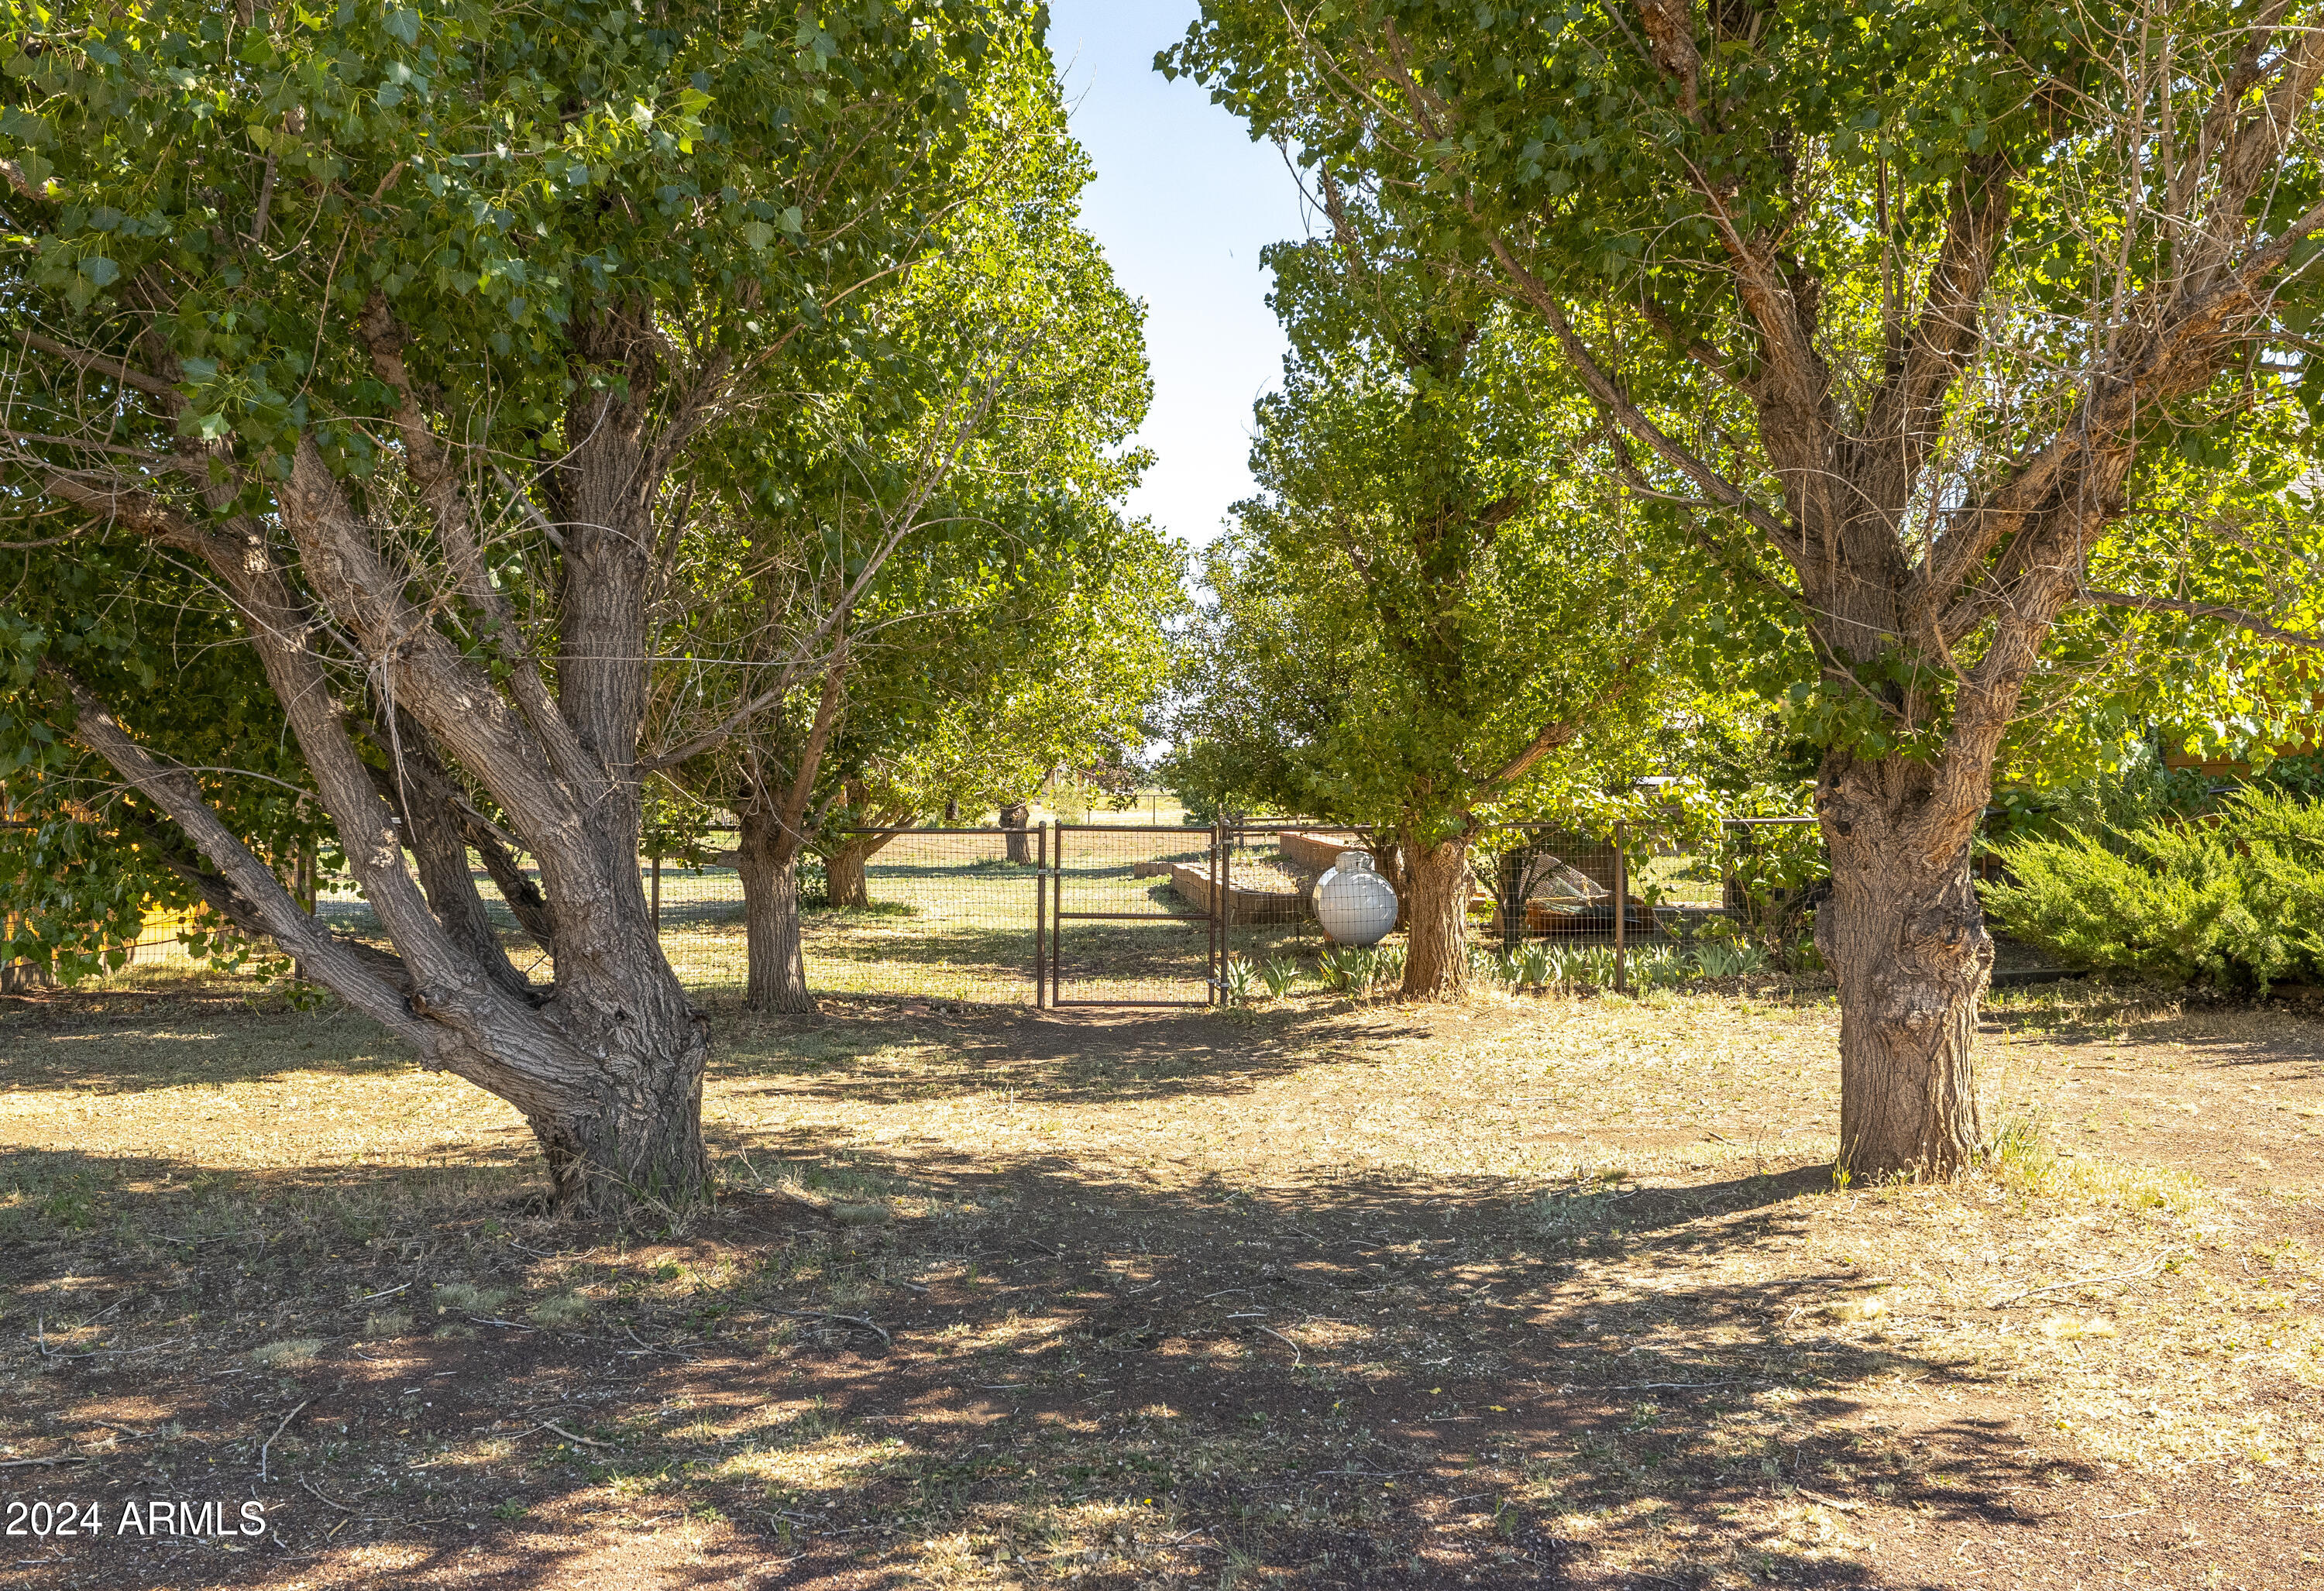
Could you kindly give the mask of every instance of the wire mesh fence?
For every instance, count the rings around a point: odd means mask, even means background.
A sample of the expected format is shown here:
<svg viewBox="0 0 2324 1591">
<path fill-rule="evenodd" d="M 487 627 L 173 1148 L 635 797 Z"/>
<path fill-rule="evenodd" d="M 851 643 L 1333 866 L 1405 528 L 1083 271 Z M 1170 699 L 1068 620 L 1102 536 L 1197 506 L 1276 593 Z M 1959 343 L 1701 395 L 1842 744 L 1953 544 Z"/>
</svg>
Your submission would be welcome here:
<svg viewBox="0 0 2324 1591">
<path fill-rule="evenodd" d="M 1049 924 L 1045 1001 L 1047 1005 L 1200 1005 L 1213 998 L 1217 946 L 1213 907 L 1216 844 L 1212 830 L 1086 824 L 1057 826 L 1047 837 L 1053 848 L 1047 912 Z"/>
<path fill-rule="evenodd" d="M 1316 883 L 1350 850 L 1362 851 L 1404 892 L 1397 849 L 1378 833 L 1290 819 L 1207 828 L 1101 823 L 850 831 L 802 878 L 803 945 L 810 986 L 821 993 L 1044 1006 L 1204 1004 L 1249 992 L 1239 980 L 1346 982 L 1314 909 Z M 1683 956 L 1705 968 L 1738 965 L 1762 952 L 1718 946 L 1767 946 L 1776 964 L 1803 939 L 1822 869 L 1821 836 L 1811 819 L 1740 819 L 1712 827 L 1514 824 L 1484 829 L 1471 846 L 1467 924 L 1472 952 L 1508 977 L 1525 958 L 1562 952 L 1603 959 L 1618 986 L 1631 968 Z M 747 905 L 732 851 L 714 833 L 696 861 L 641 858 L 641 879 L 673 969 L 687 987 L 709 991 L 743 988 L 747 970 Z M 127 974 L 198 970 L 183 938 L 198 926 L 190 917 L 154 915 L 128 955 Z M 314 909 L 337 933 L 384 941 L 371 905 L 344 878 L 318 880 Z M 479 865 L 475 885 L 516 965 L 545 982 L 554 970 Z M 1402 922 L 1375 955 L 1397 957 Z"/>
<path fill-rule="evenodd" d="M 1798 956 L 1821 863 L 1821 836 L 1811 819 L 1733 819 L 1700 832 L 1692 825 L 1609 825 L 1600 832 L 1549 823 L 1488 826 L 1471 843 L 1465 927 L 1471 952 L 1515 981 L 1515 962 L 1543 952 L 1586 952 L 1600 980 L 1625 987 L 1632 966 L 1713 973 L 1784 962 Z M 1226 985 L 1250 979 L 1273 988 L 1312 977 L 1334 989 L 1394 970 L 1406 929 L 1401 918 L 1369 965 L 1351 970 L 1318 921 L 1313 901 L 1319 880 L 1350 851 L 1364 851 L 1405 897 L 1406 887 L 1397 846 L 1381 835 L 1359 829 L 1285 822 L 1240 826 L 1221 835 L 1220 979 Z"/>
</svg>

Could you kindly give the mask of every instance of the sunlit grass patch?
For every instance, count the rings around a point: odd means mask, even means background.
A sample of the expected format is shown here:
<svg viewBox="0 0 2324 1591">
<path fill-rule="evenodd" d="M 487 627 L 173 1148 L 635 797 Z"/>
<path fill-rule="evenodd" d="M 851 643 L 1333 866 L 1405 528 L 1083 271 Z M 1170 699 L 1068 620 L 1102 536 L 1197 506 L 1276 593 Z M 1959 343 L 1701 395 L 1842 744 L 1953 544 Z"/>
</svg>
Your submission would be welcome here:
<svg viewBox="0 0 2324 1591">
<path fill-rule="evenodd" d="M 491 1313 L 498 1309 L 509 1295 L 506 1290 L 481 1287 L 466 1282 L 448 1282 L 437 1284 L 432 1292 L 437 1313 Z"/>
<path fill-rule="evenodd" d="M 2214 1197 L 2200 1179 L 2181 1169 L 2135 1164 L 2093 1154 L 2061 1152 L 2054 1147 L 2039 1117 L 2015 1117 L 2006 1122 L 1996 1136 L 1988 1154 L 1988 1168 L 1998 1186 L 2028 1199 L 2082 1200 L 2132 1209 L 2165 1209 L 2181 1217 L 2213 1208 Z"/>
<path fill-rule="evenodd" d="M 555 1294 L 534 1302 L 526 1311 L 527 1317 L 536 1323 L 551 1328 L 566 1328 L 576 1325 L 587 1318 L 592 1307 L 589 1300 L 577 1294 L 568 1292 Z"/>
<path fill-rule="evenodd" d="M 324 1345 L 322 1339 L 316 1338 L 293 1338 L 269 1342 L 251 1351 L 250 1356 L 254 1363 L 268 1368 L 290 1368 L 304 1366 L 314 1363 Z"/>
</svg>

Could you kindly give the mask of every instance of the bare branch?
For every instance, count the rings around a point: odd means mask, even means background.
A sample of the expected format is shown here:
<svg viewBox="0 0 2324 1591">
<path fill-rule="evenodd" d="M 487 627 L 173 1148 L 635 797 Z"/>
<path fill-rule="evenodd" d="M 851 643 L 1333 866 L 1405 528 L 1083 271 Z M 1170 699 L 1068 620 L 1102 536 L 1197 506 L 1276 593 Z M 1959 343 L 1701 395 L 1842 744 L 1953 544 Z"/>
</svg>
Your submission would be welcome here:
<svg viewBox="0 0 2324 1591">
<path fill-rule="evenodd" d="M 2306 648 L 2324 648 L 2324 635 L 2287 630 L 2268 621 L 2244 609 L 2227 604 L 2209 603 L 2098 590 L 2085 590 L 2081 600 L 2103 606 L 2158 612 L 2170 612 L 2223 621 L 2270 641 Z"/>
<path fill-rule="evenodd" d="M 1616 416 L 1626 429 L 1696 483 L 1720 508 L 1741 515 L 1796 564 L 1803 560 L 1803 540 L 1794 529 L 1755 502 L 1745 492 L 1658 428 L 1643 413 L 1575 336 L 1554 293 L 1520 263 L 1505 242 L 1496 237 L 1491 245 L 1496 257 L 1523 297 L 1546 321 L 1569 361 L 1592 397 Z"/>
<path fill-rule="evenodd" d="M 170 382 L 139 369 L 132 369 L 124 356 L 109 356 L 73 345 L 30 329 L 19 333 L 19 340 L 27 346 L 64 359 L 78 367 L 102 374 L 136 391 L 174 400 L 180 396 Z"/>
</svg>

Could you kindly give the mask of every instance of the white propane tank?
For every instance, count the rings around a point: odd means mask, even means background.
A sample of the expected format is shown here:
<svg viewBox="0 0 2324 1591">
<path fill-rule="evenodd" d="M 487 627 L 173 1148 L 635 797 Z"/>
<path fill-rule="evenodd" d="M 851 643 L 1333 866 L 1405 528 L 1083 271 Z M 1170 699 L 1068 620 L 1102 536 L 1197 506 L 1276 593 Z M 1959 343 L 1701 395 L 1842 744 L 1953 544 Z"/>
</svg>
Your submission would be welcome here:
<svg viewBox="0 0 2324 1591">
<path fill-rule="evenodd" d="M 1374 869 L 1371 857 L 1360 850 L 1343 851 L 1333 866 L 1319 878 L 1313 895 L 1315 915 L 1326 934 L 1337 943 L 1359 947 L 1373 945 L 1394 928 L 1397 915 L 1397 901 L 1394 887 Z"/>
</svg>

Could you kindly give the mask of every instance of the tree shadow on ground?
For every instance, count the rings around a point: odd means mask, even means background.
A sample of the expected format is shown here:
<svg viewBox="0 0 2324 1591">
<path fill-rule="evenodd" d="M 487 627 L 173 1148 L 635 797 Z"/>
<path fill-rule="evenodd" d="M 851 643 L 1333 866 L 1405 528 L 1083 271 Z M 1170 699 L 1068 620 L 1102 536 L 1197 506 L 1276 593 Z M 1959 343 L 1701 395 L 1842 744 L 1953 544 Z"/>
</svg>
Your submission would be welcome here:
<svg viewBox="0 0 2324 1591">
<path fill-rule="evenodd" d="M 1868 1277 L 1786 1267 L 1829 1167 L 1646 1188 L 1350 1176 L 1263 1193 L 1206 1180 L 1165 1188 L 1034 1158 L 998 1166 L 964 1150 L 853 1157 L 856 1172 L 898 1188 L 894 1219 L 853 1227 L 755 1193 L 680 1228 L 620 1234 L 534 1220 L 512 1173 L 387 1209 L 373 1178 L 370 1237 L 315 1202 L 329 1192 L 243 1179 L 232 1247 L 208 1252 L 124 1191 L 104 1224 L 15 1246 L 1 1363 L 27 1391 L 0 1432 L 12 1445 L 97 1456 L 76 1488 L 143 1495 L 198 1464 L 201 1483 L 267 1501 L 277 1532 L 230 1576 L 159 1542 L 116 1543 L 124 1583 L 263 1584 L 360 1571 L 401 1584 L 903 1586 L 1060 1578 L 1126 1590 L 1196 1573 L 1293 1586 L 1957 1586 L 1957 1549 L 2040 1553 L 2077 1528 L 2069 1498 L 2100 1477 L 2036 1439 L 1987 1372 L 1845 1315 Z M 47 1180 L 195 1182 L 202 1169 L 58 1156 Z M 311 1344 L 311 1358 L 265 1356 L 282 1338 Z M 560 1317 L 548 1301 L 586 1295 L 582 1313 Z"/>
<path fill-rule="evenodd" d="M 726 1079 L 779 1078 L 787 1093 L 876 1104 L 1008 1090 L 1021 1101 L 1100 1104 L 1157 1100 L 1207 1091 L 1239 1092 L 1314 1064 L 1343 1062 L 1349 1042 L 1335 1025 L 1354 1008 L 1350 1001 L 1322 1002 L 1293 1012 L 1213 1012 L 1195 1007 L 1149 1012 L 1062 1013 L 992 1007 L 949 1012 L 919 1003 L 832 999 L 816 1019 L 773 1018 L 713 1007 L 722 1023 L 713 1072 Z M 1375 1007 L 1362 1042 L 1376 1044 L 1426 1035 L 1425 1021 L 1392 1007 Z M 901 1052 L 935 1050 L 954 1060 L 941 1069 L 899 1065 Z"/>
<path fill-rule="evenodd" d="M 739 1186 L 714 1214 L 614 1231 L 540 1219 L 538 1173 L 476 1142 L 427 1167 L 334 1164 L 226 1177 L 189 1154 L 103 1156 L 56 1145 L 0 1155 L 0 1442 L 15 1457 L 79 1457 L 72 1489 L 115 1499 L 189 1485 L 266 1499 L 279 1525 L 256 1558 L 143 1539 L 68 1561 L 76 1584 L 607 1586 L 998 1586 L 1056 1580 L 1128 1591 L 1200 1578 L 1288 1586 L 1953 1586 L 2017 1567 L 2158 1557 L 2186 1529 L 2218 1545 L 2201 1560 L 2248 1583 L 2300 1584 L 2298 1533 L 2235 1529 L 2250 1498 L 2186 1482 L 2159 1504 L 2077 1456 L 2018 1386 L 1950 1336 L 1863 1310 L 1883 1279 L 1811 1242 L 1830 1210 L 1831 1168 L 1800 1160 L 1625 1181 L 1358 1173 L 1292 1155 L 1268 1178 L 1004 1147 L 969 1130 L 911 1145 L 773 1115 L 712 1134 Z M 721 1016 L 721 1077 L 816 1103 L 876 1104 L 1005 1087 L 1044 1103 L 1139 1103 L 1242 1092 L 1313 1064 L 1364 1064 L 1363 1044 L 1425 1035 L 1424 1015 L 1379 1007 L 1353 1038 L 1342 1007 L 1260 1016 L 963 1016 L 886 1007 L 802 1023 Z M 785 1159 L 812 1184 L 759 1192 L 744 1151 Z M 936 1056 L 934 1066 L 895 1065 L 899 1045 Z"/>
<path fill-rule="evenodd" d="M 410 1067 L 410 1051 L 367 1018 L 346 1010 L 254 1012 L 244 998 L 165 997 L 132 1002 L 98 994 L 17 1014 L 0 1028 L 0 1081 L 15 1089 L 69 1088 L 110 1093 L 182 1087 L 226 1086 L 303 1071 L 352 1075 L 397 1072 Z M 131 1007 L 115 1013 L 105 1007 L 116 1004 Z"/>
</svg>

